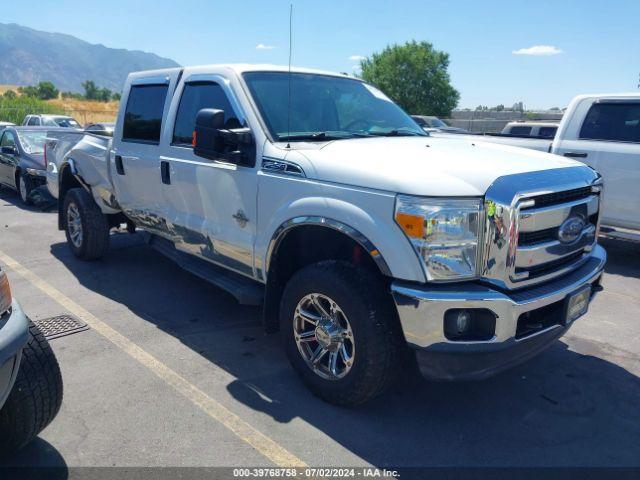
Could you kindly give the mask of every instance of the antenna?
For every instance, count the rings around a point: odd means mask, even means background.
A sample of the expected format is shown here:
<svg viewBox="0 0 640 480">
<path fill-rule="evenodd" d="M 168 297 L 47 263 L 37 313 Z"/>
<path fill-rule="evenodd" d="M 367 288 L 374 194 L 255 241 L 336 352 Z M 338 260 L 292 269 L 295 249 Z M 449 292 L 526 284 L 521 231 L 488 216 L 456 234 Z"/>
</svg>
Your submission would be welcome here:
<svg viewBox="0 0 640 480">
<path fill-rule="evenodd" d="M 287 122 L 287 136 L 290 137 L 291 133 L 290 129 L 291 109 L 291 72 L 292 50 L 292 20 L 293 4 L 290 4 L 289 29 L 289 49 L 288 72 L 288 99 Z M 286 148 L 290 148 L 290 144 L 288 141 Z"/>
</svg>

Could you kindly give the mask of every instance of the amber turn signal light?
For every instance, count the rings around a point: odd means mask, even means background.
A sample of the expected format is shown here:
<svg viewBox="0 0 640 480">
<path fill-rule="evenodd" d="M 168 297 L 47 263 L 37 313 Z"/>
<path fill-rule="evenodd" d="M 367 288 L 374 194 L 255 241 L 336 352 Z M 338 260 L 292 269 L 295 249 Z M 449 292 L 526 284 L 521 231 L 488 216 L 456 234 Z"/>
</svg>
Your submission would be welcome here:
<svg viewBox="0 0 640 480">
<path fill-rule="evenodd" d="M 425 233 L 424 226 L 424 217 L 416 215 L 414 215 L 398 212 L 396 215 L 396 221 L 400 226 L 407 236 L 414 238 L 423 238 Z"/>
</svg>

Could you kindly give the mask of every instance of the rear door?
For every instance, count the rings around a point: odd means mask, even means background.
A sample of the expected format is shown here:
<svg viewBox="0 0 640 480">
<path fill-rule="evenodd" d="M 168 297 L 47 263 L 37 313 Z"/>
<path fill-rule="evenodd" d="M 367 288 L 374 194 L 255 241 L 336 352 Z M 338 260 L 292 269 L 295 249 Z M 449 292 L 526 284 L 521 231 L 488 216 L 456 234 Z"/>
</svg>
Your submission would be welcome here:
<svg viewBox="0 0 640 480">
<path fill-rule="evenodd" d="M 557 153 L 580 160 L 596 169 L 603 177 L 605 184 L 602 224 L 636 229 L 640 227 L 640 214 L 638 207 L 640 200 L 640 100 L 611 99 L 596 101 L 590 106 L 578 131 L 577 139 L 571 142 L 565 142 Z"/>
<path fill-rule="evenodd" d="M 126 93 L 126 105 L 120 110 L 112 148 L 109 159 L 111 175 L 118 202 L 125 213 L 139 225 L 155 233 L 167 236 L 167 231 L 165 218 L 166 210 L 160 187 L 161 183 L 159 148 L 165 110 L 170 102 L 170 91 L 176 80 L 178 71 L 147 77 L 137 77 L 132 80 Z"/>
</svg>

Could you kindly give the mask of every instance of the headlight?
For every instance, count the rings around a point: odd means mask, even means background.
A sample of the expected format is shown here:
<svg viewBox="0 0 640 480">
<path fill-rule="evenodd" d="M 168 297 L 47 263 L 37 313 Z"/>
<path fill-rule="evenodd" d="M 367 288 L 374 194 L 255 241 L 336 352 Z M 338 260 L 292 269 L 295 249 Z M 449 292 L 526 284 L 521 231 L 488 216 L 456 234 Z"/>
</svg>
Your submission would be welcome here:
<svg viewBox="0 0 640 480">
<path fill-rule="evenodd" d="M 422 259 L 428 281 L 446 281 L 470 279 L 478 276 L 477 263 L 482 205 L 482 199 L 445 199 L 423 198 L 401 195 L 397 197 L 395 216 L 396 221 L 408 237 L 418 255 Z"/>
</svg>

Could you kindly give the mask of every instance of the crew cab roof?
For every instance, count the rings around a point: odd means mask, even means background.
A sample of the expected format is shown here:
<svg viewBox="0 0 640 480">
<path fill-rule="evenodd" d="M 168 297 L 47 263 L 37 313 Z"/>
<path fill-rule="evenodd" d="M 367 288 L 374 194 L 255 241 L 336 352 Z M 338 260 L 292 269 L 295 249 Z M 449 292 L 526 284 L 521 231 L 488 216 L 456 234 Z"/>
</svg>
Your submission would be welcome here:
<svg viewBox="0 0 640 480">
<path fill-rule="evenodd" d="M 201 72 L 210 70 L 212 72 L 223 70 L 231 71 L 239 75 L 248 72 L 289 72 L 289 67 L 285 65 L 259 64 L 211 64 L 211 65 L 189 66 L 191 67 L 165 69 L 134 72 L 129 75 L 129 80 L 132 81 L 142 78 L 168 76 L 181 70 L 186 75 L 192 72 Z M 347 76 L 340 73 L 300 67 L 291 67 L 290 71 L 293 73 L 300 73 L 315 74 L 339 77 L 343 78 Z M 357 80 L 355 77 L 348 76 Z"/>
</svg>

